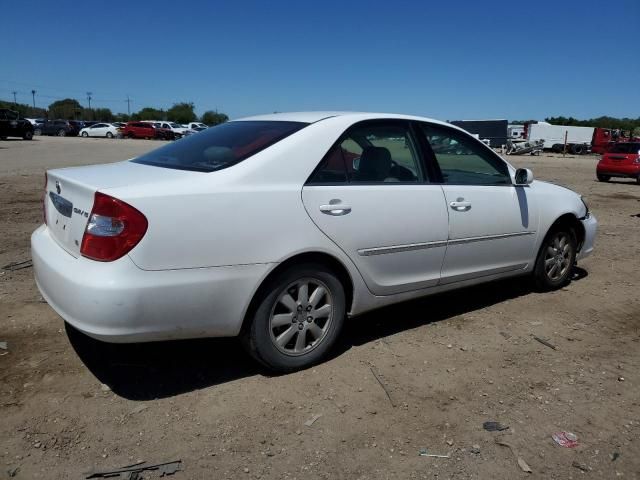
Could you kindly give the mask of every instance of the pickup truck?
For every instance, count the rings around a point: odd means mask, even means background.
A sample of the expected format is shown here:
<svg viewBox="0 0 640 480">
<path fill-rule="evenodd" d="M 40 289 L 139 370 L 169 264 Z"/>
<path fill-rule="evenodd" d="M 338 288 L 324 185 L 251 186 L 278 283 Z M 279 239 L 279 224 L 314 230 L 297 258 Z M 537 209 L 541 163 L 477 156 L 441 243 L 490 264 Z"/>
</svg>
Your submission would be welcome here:
<svg viewBox="0 0 640 480">
<path fill-rule="evenodd" d="M 8 137 L 20 137 L 26 140 L 31 140 L 33 137 L 34 127 L 27 119 L 21 118 L 18 112 L 7 109 L 0 109 L 0 139 L 4 139 Z"/>
</svg>

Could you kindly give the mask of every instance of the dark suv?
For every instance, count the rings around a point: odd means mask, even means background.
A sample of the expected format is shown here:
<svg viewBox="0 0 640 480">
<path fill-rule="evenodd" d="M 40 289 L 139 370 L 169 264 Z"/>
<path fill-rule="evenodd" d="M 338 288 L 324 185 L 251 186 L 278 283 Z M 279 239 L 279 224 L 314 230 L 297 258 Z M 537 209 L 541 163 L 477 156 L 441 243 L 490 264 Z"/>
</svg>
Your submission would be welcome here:
<svg viewBox="0 0 640 480">
<path fill-rule="evenodd" d="M 41 127 L 41 134 L 44 135 L 71 136 L 77 136 L 79 132 L 82 127 L 82 122 L 75 121 L 61 120 L 53 120 L 51 121 L 47 120 Z"/>
<path fill-rule="evenodd" d="M 6 109 L 0 109 L 0 139 L 4 139 L 8 137 L 20 137 L 26 140 L 31 140 L 33 137 L 34 127 L 28 120 L 21 118 L 18 112 Z"/>
</svg>

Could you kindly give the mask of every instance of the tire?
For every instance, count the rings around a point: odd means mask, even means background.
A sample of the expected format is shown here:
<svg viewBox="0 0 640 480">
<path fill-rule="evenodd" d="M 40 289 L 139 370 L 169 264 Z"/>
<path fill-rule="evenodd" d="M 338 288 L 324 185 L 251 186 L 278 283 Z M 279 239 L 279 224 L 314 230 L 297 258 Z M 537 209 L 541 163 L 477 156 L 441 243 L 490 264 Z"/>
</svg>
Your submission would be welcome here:
<svg viewBox="0 0 640 480">
<path fill-rule="evenodd" d="M 65 137 L 66 135 L 66 131 L 63 129 L 61 129 L 57 131 L 57 136 L 61 137 Z"/>
<path fill-rule="evenodd" d="M 584 145 L 576 144 L 572 146 L 571 150 L 573 154 L 580 155 L 584 154 L 586 149 Z"/>
<path fill-rule="evenodd" d="M 32 140 L 33 138 L 33 132 L 29 130 L 24 133 L 22 138 L 25 140 Z"/>
<path fill-rule="evenodd" d="M 575 234 L 571 228 L 563 225 L 559 225 L 548 232 L 541 246 L 536 262 L 534 270 L 534 279 L 537 289 L 541 291 L 549 291 L 558 289 L 567 285 L 570 281 L 576 256 L 577 244 Z"/>
<path fill-rule="evenodd" d="M 598 181 L 603 182 L 607 182 L 609 181 L 611 177 L 609 175 L 597 174 L 597 177 Z"/>
<path fill-rule="evenodd" d="M 34 133 L 34 135 L 38 136 L 42 135 L 42 130 L 38 128 L 36 129 L 35 129 L 33 133 Z"/>
<path fill-rule="evenodd" d="M 134 133 L 130 132 L 132 133 L 128 133 L 127 137 L 130 139 L 134 139 L 135 137 Z"/>
<path fill-rule="evenodd" d="M 114 136 L 111 132 L 107 132 L 106 134 L 106 138 L 113 138 Z"/>
<path fill-rule="evenodd" d="M 640 176 L 639 174 L 636 178 L 636 182 L 639 186 L 640 184 Z"/>
<path fill-rule="evenodd" d="M 331 270 L 320 264 L 308 264 L 296 265 L 279 273 L 260 290 L 254 302 L 255 308 L 248 313 L 250 323 L 241 335 L 244 346 L 252 357 L 272 371 L 283 373 L 310 367 L 323 359 L 334 345 L 343 326 L 346 312 L 346 302 L 344 288 L 340 280 Z"/>
<path fill-rule="evenodd" d="M 88 136 L 88 133 L 86 132 L 82 132 L 81 136 L 85 138 L 89 137 Z"/>
<path fill-rule="evenodd" d="M 552 147 L 552 151 L 555 153 L 562 153 L 564 150 L 564 144 L 553 144 Z"/>
</svg>

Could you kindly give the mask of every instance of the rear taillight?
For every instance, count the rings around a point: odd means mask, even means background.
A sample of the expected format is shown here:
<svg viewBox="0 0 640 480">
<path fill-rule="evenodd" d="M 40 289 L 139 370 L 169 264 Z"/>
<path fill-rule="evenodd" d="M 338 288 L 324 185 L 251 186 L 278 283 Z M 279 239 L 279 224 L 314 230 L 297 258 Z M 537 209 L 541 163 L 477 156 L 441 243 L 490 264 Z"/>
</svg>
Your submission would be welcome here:
<svg viewBox="0 0 640 480">
<path fill-rule="evenodd" d="M 44 224 L 47 225 L 47 192 L 48 176 L 46 172 L 45 173 L 44 191 L 42 199 L 43 216 Z"/>
<path fill-rule="evenodd" d="M 146 217 L 135 208 L 122 201 L 97 191 L 94 200 L 94 204 L 83 237 L 80 252 L 85 257 L 99 261 L 113 261 L 123 256 L 136 246 L 143 237 L 147 229 L 148 223 Z"/>
</svg>

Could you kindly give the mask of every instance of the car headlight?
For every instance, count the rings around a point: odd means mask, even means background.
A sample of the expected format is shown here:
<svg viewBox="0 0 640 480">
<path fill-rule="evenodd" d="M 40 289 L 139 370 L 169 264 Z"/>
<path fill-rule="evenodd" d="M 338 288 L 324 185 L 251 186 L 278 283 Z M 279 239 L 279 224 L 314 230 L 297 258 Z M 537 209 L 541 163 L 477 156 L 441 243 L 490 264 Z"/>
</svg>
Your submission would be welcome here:
<svg viewBox="0 0 640 480">
<path fill-rule="evenodd" d="M 580 198 L 585 208 L 585 213 L 583 217 L 584 218 L 588 218 L 590 215 L 590 210 L 588 205 L 584 196 L 580 196 Z"/>
</svg>

